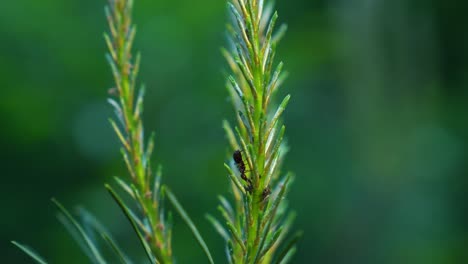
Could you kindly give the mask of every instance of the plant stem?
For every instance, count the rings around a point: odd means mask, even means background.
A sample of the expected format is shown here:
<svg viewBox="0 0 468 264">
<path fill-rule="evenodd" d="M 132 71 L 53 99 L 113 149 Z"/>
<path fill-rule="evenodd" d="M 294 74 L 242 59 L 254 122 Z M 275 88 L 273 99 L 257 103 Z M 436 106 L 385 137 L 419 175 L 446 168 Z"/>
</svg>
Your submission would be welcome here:
<svg viewBox="0 0 468 264">
<path fill-rule="evenodd" d="M 231 231 L 234 235 L 242 233 L 245 245 L 233 242 L 233 238 L 229 243 L 233 245 L 233 253 L 231 257 L 234 263 L 269 263 L 272 259 L 276 249 L 281 241 L 286 231 L 280 228 L 284 224 L 281 219 L 282 213 L 278 213 L 278 206 L 286 206 L 281 202 L 286 192 L 289 176 L 279 179 L 280 168 L 286 149 L 282 141 L 284 133 L 284 128 L 278 121 L 289 99 L 288 95 L 273 115 L 270 103 L 285 74 L 281 74 L 282 62 L 272 76 L 273 63 L 277 41 L 279 37 L 272 36 L 277 17 L 277 13 L 272 13 L 273 7 L 271 3 L 265 7 L 263 0 L 232 0 L 229 5 L 234 22 L 230 29 L 232 44 L 235 48 L 231 53 L 223 52 L 231 67 L 233 75 L 229 77 L 228 86 L 238 115 L 237 138 L 233 136 L 232 130 L 229 126 L 224 125 L 234 151 L 240 145 L 248 168 L 244 169 L 243 161 L 238 160 L 229 168 L 229 172 L 234 171 L 237 166 L 239 180 L 231 178 L 234 182 L 233 187 L 237 211 L 236 226 L 238 230 Z M 244 182 L 244 190 L 238 188 L 238 181 Z M 276 232 L 275 241 L 271 234 Z"/>
<path fill-rule="evenodd" d="M 144 88 L 136 89 L 136 81 L 138 74 L 140 59 L 139 54 L 133 59 L 132 47 L 136 31 L 136 27 L 132 23 L 132 14 L 133 0 L 110 0 L 106 13 L 110 29 L 110 35 L 104 35 L 109 49 L 108 59 L 113 72 L 116 89 L 116 100 L 110 99 L 111 103 L 115 108 L 118 122 L 112 121 L 113 126 L 122 144 L 122 153 L 131 177 L 133 194 L 131 194 L 140 205 L 144 217 L 149 225 L 149 233 L 146 229 L 147 239 L 150 243 L 152 250 L 160 263 L 172 263 L 172 254 L 170 233 L 165 224 L 164 219 L 160 214 L 159 202 L 160 197 L 153 192 L 159 193 L 158 184 L 154 189 L 151 185 L 154 179 L 150 162 L 153 142 L 151 138 L 146 147 L 145 141 L 142 117 Z"/>
</svg>

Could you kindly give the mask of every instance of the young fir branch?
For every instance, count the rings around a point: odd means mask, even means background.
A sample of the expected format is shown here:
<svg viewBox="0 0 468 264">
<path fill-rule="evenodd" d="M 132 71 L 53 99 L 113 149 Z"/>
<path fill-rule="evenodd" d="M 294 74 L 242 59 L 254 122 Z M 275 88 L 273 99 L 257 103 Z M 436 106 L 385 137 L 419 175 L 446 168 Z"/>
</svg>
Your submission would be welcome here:
<svg viewBox="0 0 468 264">
<path fill-rule="evenodd" d="M 140 61 L 140 56 L 133 57 L 132 47 L 136 31 L 135 27 L 132 23 L 133 0 L 109 0 L 109 4 L 105 10 L 111 34 L 104 35 L 109 51 L 107 58 L 114 77 L 115 87 L 109 91 L 116 97 L 108 100 L 116 112 L 116 120 L 111 119 L 110 123 L 121 143 L 121 152 L 131 179 L 129 183 L 119 177 L 115 178 L 117 185 L 125 191 L 141 211 L 136 214 L 112 187 L 106 183 L 105 187 L 126 216 L 138 237 L 150 263 L 157 264 L 169 264 L 174 263 L 171 244 L 172 238 L 172 216 L 170 211 L 166 219 L 162 202 L 165 195 L 191 230 L 196 240 L 204 251 L 210 263 L 214 263 L 213 259 L 206 244 L 198 230 L 175 196 L 167 186 L 161 186 L 161 172 L 160 168 L 154 175 L 150 161 L 154 145 L 154 135 L 146 142 L 144 134 L 142 117 L 143 107 L 144 88 L 136 89 L 136 82 Z M 82 221 L 77 220 L 70 212 L 53 198 L 54 203 L 59 211 L 58 218 L 88 257 L 92 263 L 100 264 L 113 263 L 119 262 L 125 264 L 133 263 L 126 255 L 107 231 L 91 214 L 84 210 L 80 210 L 79 215 Z M 47 263 L 42 257 L 25 245 L 12 241 L 13 244 L 38 263 Z M 101 247 L 102 241 L 107 245 L 107 249 L 114 253 L 112 262 L 106 259 Z M 102 240 L 95 239 L 97 233 Z"/>
<path fill-rule="evenodd" d="M 122 208 L 137 232 L 143 239 L 142 243 L 152 263 L 173 263 L 171 242 L 172 238 L 171 224 L 165 216 L 161 207 L 162 195 L 160 191 L 160 171 L 155 175 L 150 161 L 153 150 L 154 140 L 153 135 L 146 142 L 142 119 L 143 107 L 144 87 L 137 89 L 137 79 L 140 62 L 140 55 L 133 56 L 132 48 L 136 32 L 136 28 L 132 21 L 132 14 L 133 0 L 109 0 L 109 4 L 106 8 L 106 14 L 110 33 L 104 35 L 109 51 L 107 58 L 114 77 L 115 87 L 111 91 L 116 97 L 108 100 L 115 110 L 116 118 L 109 120 L 121 143 L 121 151 L 132 182 L 128 183 L 116 177 L 118 185 L 138 204 L 141 211 L 138 215 L 134 213 L 125 205 L 117 194 L 110 186 L 106 187 Z"/>
<path fill-rule="evenodd" d="M 287 246 L 284 252 L 277 252 L 285 239 L 294 219 L 294 214 L 286 215 L 286 204 L 284 200 L 292 177 L 290 173 L 280 178 L 280 168 L 287 148 L 283 142 L 285 128 L 281 123 L 281 117 L 290 99 L 289 95 L 284 98 L 277 108 L 274 107 L 275 95 L 286 75 L 282 71 L 283 63 L 275 64 L 276 45 L 285 31 L 285 26 L 275 30 L 278 15 L 273 10 L 272 1 L 254 0 L 233 0 L 228 3 L 233 22 L 229 27 L 231 51 L 222 50 L 233 74 L 227 78 L 227 86 L 233 101 L 237 115 L 237 124 L 234 129 L 225 121 L 224 125 L 233 153 L 232 161 L 225 165 L 232 184 L 235 205 L 232 210 L 225 200 L 219 208 L 224 218 L 227 228 L 221 228 L 217 221 L 210 218 L 216 229 L 227 241 L 227 256 L 230 263 L 284 263 L 289 260 L 296 249 L 295 246 Z"/>
</svg>

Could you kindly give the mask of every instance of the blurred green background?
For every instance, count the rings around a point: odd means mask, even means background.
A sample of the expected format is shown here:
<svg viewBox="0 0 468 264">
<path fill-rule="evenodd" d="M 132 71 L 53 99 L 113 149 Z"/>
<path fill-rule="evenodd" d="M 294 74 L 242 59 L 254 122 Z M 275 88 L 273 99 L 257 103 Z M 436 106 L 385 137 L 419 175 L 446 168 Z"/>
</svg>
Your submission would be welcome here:
<svg viewBox="0 0 468 264">
<path fill-rule="evenodd" d="M 468 263 L 468 30 L 468 2 L 449 0 L 334 0 L 277 0 L 280 19 L 289 25 L 289 32 L 279 48 L 279 56 L 286 64 L 290 77 L 282 91 L 293 95 L 285 117 L 290 152 L 284 169 L 295 171 L 297 178 L 290 195 L 290 204 L 298 213 L 296 228 L 306 232 L 293 263 L 425 263 Z M 2 263 L 32 263 L 29 259 L 8 243 L 14 239 L 31 245 L 53 263 L 84 263 L 88 261 L 57 220 L 49 198 L 56 197 L 69 208 L 82 205 L 97 215 L 111 230 L 132 256 L 144 256 L 126 220 L 103 188 L 104 183 L 125 172 L 117 147 L 117 141 L 106 119 L 113 113 L 106 102 L 107 90 L 112 84 L 111 75 L 104 58 L 105 48 L 102 33 L 107 29 L 102 9 L 106 1 L 86 0 L 0 1 L 0 174 L 0 248 Z M 201 0 L 159 1 L 136 0 L 135 17 L 139 32 L 136 45 L 143 53 L 141 80 L 147 84 L 145 123 L 147 130 L 156 130 L 156 160 L 164 165 L 165 182 L 171 185 L 200 228 L 219 263 L 225 263 L 222 241 L 204 218 L 205 213 L 217 214 L 216 194 L 228 194 L 228 180 L 222 165 L 226 158 L 227 144 L 221 125 L 223 118 L 233 120 L 234 114 L 228 101 L 222 71 L 227 67 L 218 49 L 225 43 L 226 8 L 223 0 Z M 175 251 L 179 263 L 206 263 L 204 255 L 183 223 L 177 220 L 175 230 Z"/>
</svg>

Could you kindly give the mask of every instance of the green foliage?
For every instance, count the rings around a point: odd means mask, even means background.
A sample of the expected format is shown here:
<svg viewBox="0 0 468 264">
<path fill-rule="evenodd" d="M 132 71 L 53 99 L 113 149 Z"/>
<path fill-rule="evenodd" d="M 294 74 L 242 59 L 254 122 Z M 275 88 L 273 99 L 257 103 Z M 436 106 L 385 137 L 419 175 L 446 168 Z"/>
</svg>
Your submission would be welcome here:
<svg viewBox="0 0 468 264">
<path fill-rule="evenodd" d="M 140 216 L 131 212 L 114 191 L 108 185 L 107 188 L 131 222 L 143 245 L 152 263 L 173 263 L 171 240 L 172 236 L 171 225 L 167 220 L 162 209 L 160 187 L 161 173 L 154 175 L 151 163 L 151 157 L 155 140 L 153 136 L 146 142 L 142 117 L 143 110 L 144 88 L 136 89 L 141 55 L 133 56 L 132 47 L 136 32 L 136 28 L 132 21 L 133 0 L 111 0 L 106 10 L 106 15 L 110 30 L 110 34 L 105 34 L 105 38 L 109 51 L 107 57 L 114 77 L 115 87 L 113 91 L 115 98 L 108 100 L 116 112 L 116 120 L 110 120 L 111 124 L 115 131 L 122 145 L 121 152 L 129 173 L 131 182 L 127 183 L 119 178 L 117 182 L 141 209 Z"/>
<path fill-rule="evenodd" d="M 226 241 L 229 263 L 271 263 L 276 256 L 276 263 L 287 263 L 296 250 L 295 245 L 299 236 L 294 236 L 280 254 L 275 254 L 288 232 L 294 219 L 294 214 L 286 215 L 285 197 L 292 177 L 291 173 L 279 178 L 281 164 L 286 150 L 283 141 L 285 127 L 279 123 L 290 97 L 286 96 L 275 112 L 271 112 L 270 102 L 285 76 L 282 72 L 282 62 L 272 71 L 276 44 L 285 30 L 272 34 L 278 14 L 271 15 L 272 5 L 267 5 L 264 11 L 264 1 L 238 1 L 229 5 L 237 25 L 229 28 L 232 34 L 234 53 L 224 52 L 235 75 L 228 78 L 228 87 L 232 94 L 238 116 L 238 126 L 233 130 L 226 121 L 224 125 L 233 150 L 238 156 L 234 163 L 225 165 L 232 183 L 235 200 L 234 207 L 221 195 L 219 210 L 227 224 L 227 230 L 214 217 L 207 217 Z M 215 262 L 202 236 L 191 219 L 174 194 L 167 186 L 161 187 L 161 168 L 154 172 L 150 162 L 154 146 L 154 135 L 146 139 L 142 119 L 145 87 L 136 88 L 141 55 L 134 56 L 132 50 L 136 29 L 132 21 L 133 0 L 110 0 L 105 10 L 110 33 L 104 35 L 108 50 L 107 59 L 113 74 L 115 87 L 109 91 L 114 97 L 108 100 L 117 115 L 109 121 L 121 144 L 121 151 L 129 176 L 115 179 L 117 185 L 128 197 L 129 203 L 111 186 L 106 183 L 105 187 L 131 224 L 150 262 L 154 264 L 170 264 L 175 262 L 172 252 L 172 215 L 164 210 L 164 197 L 168 200 L 189 228 L 211 264 Z M 83 209 L 79 210 L 78 219 L 57 201 L 52 199 L 59 211 L 58 218 L 91 261 L 96 264 L 132 262 L 106 229 L 95 217 Z M 46 263 L 41 257 L 27 247 L 15 242 L 11 242 L 39 263 Z M 113 252 L 112 261 L 108 261 L 108 252 Z"/>
<path fill-rule="evenodd" d="M 176 197 L 170 189 L 166 186 L 164 186 L 164 192 L 167 196 L 170 202 L 174 207 L 179 214 L 190 229 L 192 232 L 197 241 L 205 253 L 208 259 L 211 264 L 214 264 L 214 262 L 210 252 L 206 243 L 200 233 L 191 219 L 185 210 L 179 202 Z"/>
<path fill-rule="evenodd" d="M 12 245 L 13 244 L 23 251 L 23 252 L 29 256 L 34 260 L 37 262 L 35 263 L 43 264 L 47 264 L 47 262 L 34 251 L 28 247 L 19 243 L 15 241 L 12 241 Z"/>
<path fill-rule="evenodd" d="M 292 214 L 286 215 L 286 205 L 284 201 L 292 176 L 289 172 L 286 176 L 280 177 L 280 169 L 287 148 L 283 142 L 285 127 L 279 122 L 291 96 L 286 96 L 275 111 L 272 102 L 276 93 L 286 76 L 282 71 L 283 63 L 279 63 L 274 69 L 274 61 L 277 44 L 285 32 L 285 25 L 274 34 L 278 14 L 274 12 L 272 2 L 265 3 L 261 0 L 236 0 L 228 3 L 233 22 L 229 27 L 231 51 L 222 50 L 233 74 L 227 78 L 227 84 L 237 115 L 237 125 L 234 130 L 224 121 L 224 127 L 233 152 L 233 162 L 225 165 L 232 183 L 235 213 L 223 200 L 220 210 L 226 222 L 227 230 L 222 229 L 217 221 L 210 219 L 218 231 L 227 241 L 228 260 L 232 263 L 271 263 L 276 256 L 277 262 L 285 263 L 290 260 L 295 250 L 294 243 L 287 247 L 285 255 L 275 253 L 286 237 L 294 218 Z M 227 232 L 231 236 L 226 239 Z"/>
<path fill-rule="evenodd" d="M 111 0 L 105 10 L 110 32 L 104 35 L 109 51 L 107 58 L 114 76 L 115 88 L 111 89 L 110 93 L 116 96 L 108 101 L 114 109 L 117 120 L 111 119 L 110 123 L 121 143 L 121 152 L 130 176 L 129 182 L 122 178 L 116 178 L 117 185 L 132 199 L 132 207 L 136 206 L 141 210 L 135 214 L 111 186 L 106 184 L 106 188 L 114 199 L 130 222 L 142 245 L 151 263 L 159 263 L 164 264 L 173 263 L 171 242 L 172 240 L 171 219 L 165 217 L 161 189 L 161 169 L 155 175 L 151 166 L 151 159 L 154 143 L 154 135 L 147 142 L 144 133 L 142 117 L 143 110 L 144 88 L 136 89 L 140 60 L 139 54 L 134 58 L 132 50 L 136 29 L 132 22 L 133 0 Z M 59 219 L 78 243 L 83 251 L 90 259 L 92 263 L 107 263 L 103 256 L 100 246 L 87 231 L 92 230 L 99 232 L 101 236 L 121 263 L 131 263 L 125 254 L 111 237 L 89 213 L 85 213 L 87 219 L 94 220 L 81 223 L 77 220 L 57 201 L 53 200 L 61 213 Z M 39 262 L 43 262 L 41 258 L 27 248 L 15 242 L 17 246 Z"/>
<path fill-rule="evenodd" d="M 52 198 L 52 201 L 60 211 L 61 215 L 59 215 L 60 218 L 65 227 L 69 228 L 69 232 L 72 234 L 76 234 L 75 236 L 75 240 L 81 243 L 83 251 L 89 256 L 90 260 L 94 263 L 102 264 L 106 263 L 106 262 L 96 243 L 85 230 L 81 224 L 74 218 L 68 210 L 64 208 L 62 204 L 61 204 L 56 200 Z"/>
<path fill-rule="evenodd" d="M 158 263 L 158 257 L 154 256 L 160 252 L 157 251 L 153 253 L 150 246 L 140 230 L 144 230 L 145 234 L 149 233 L 146 226 L 136 217 L 122 200 L 118 194 L 113 190 L 111 186 L 107 185 L 106 184 L 106 188 L 119 206 L 124 213 L 127 218 L 130 222 L 141 243 L 150 262 L 150 263 L 154 264 Z"/>
</svg>

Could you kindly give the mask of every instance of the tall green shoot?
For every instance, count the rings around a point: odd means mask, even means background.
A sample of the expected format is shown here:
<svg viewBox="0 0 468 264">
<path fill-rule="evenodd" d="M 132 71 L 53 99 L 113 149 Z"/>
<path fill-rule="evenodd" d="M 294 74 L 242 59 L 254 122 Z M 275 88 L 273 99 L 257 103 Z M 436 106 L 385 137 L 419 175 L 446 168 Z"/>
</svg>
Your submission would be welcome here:
<svg viewBox="0 0 468 264">
<path fill-rule="evenodd" d="M 132 49 L 136 33 L 136 27 L 133 23 L 132 16 L 133 0 L 110 0 L 105 10 L 109 28 L 109 34 L 104 34 L 108 49 L 107 59 L 112 70 L 115 88 L 111 89 L 116 97 L 108 100 L 115 110 L 116 118 L 109 120 L 121 143 L 121 152 L 130 176 L 131 181 L 130 185 L 118 178 L 116 179 L 118 183 L 135 201 L 141 209 L 142 219 L 133 219 L 140 222 L 140 230 L 159 263 L 172 263 L 172 234 L 170 220 L 163 214 L 160 187 L 161 174 L 160 170 L 155 173 L 151 164 L 154 142 L 154 134 L 146 138 L 142 120 L 144 96 L 145 91 L 144 87 L 137 88 L 137 80 L 141 57 L 139 53 L 135 56 Z"/>
<path fill-rule="evenodd" d="M 227 86 L 236 111 L 237 124 L 234 129 L 225 121 L 224 126 L 234 155 L 225 166 L 232 183 L 232 190 L 234 194 L 234 208 L 223 197 L 219 208 L 226 222 L 227 230 L 223 229 L 217 221 L 210 217 L 216 228 L 226 240 L 229 263 L 270 263 L 274 260 L 280 264 L 295 251 L 294 242 L 290 247 L 286 246 L 284 255 L 276 252 L 286 237 L 294 219 L 294 213 L 287 214 L 285 198 L 292 177 L 291 173 L 281 176 L 280 170 L 287 148 L 283 142 L 285 129 L 280 120 L 290 98 L 288 94 L 276 108 L 274 104 L 276 93 L 287 75 L 282 72 L 283 63 L 275 64 L 276 47 L 286 29 L 284 25 L 277 30 L 275 28 L 278 16 L 271 1 L 255 0 L 232 0 L 227 4 L 232 16 L 232 24 L 228 26 L 230 37 L 230 50 L 224 48 L 223 53 L 233 73 L 227 79 Z"/>
</svg>

